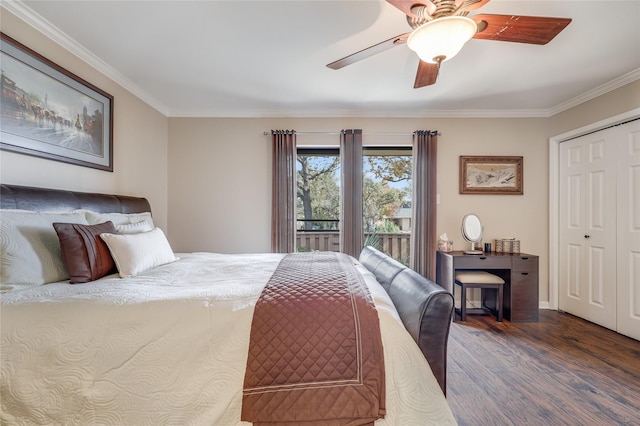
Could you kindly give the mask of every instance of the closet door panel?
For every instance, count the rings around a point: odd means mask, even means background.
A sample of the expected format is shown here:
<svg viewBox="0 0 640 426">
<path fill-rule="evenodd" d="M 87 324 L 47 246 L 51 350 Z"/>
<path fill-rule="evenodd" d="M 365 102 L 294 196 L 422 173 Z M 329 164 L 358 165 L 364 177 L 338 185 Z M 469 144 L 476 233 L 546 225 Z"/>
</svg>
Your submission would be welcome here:
<svg viewBox="0 0 640 426">
<path fill-rule="evenodd" d="M 618 156 L 618 216 L 617 220 L 618 230 L 617 250 L 618 254 L 618 296 L 617 331 L 630 337 L 640 340 L 640 120 L 616 128 L 620 140 Z"/>
<path fill-rule="evenodd" d="M 560 223 L 561 227 L 560 240 L 560 263 L 559 309 L 580 316 L 581 307 L 584 303 L 585 288 L 582 284 L 585 275 L 584 270 L 584 246 L 583 229 L 585 225 L 585 186 L 584 159 L 586 155 L 586 149 L 580 141 L 573 140 L 560 144 L 560 197 L 563 201 L 560 205 Z"/>
<path fill-rule="evenodd" d="M 610 189 L 616 186 L 615 151 L 615 144 L 612 145 L 610 132 L 602 131 L 564 142 L 560 146 L 560 226 L 560 281 L 559 308 L 611 329 L 616 329 L 616 192 Z"/>
</svg>

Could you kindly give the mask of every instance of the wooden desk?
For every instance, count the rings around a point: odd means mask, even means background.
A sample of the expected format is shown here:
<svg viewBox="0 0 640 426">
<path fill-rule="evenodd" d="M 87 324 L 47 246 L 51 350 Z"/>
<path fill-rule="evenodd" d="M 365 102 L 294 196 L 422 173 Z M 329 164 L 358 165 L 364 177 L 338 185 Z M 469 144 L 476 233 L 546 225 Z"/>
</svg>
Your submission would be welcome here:
<svg viewBox="0 0 640 426">
<path fill-rule="evenodd" d="M 538 322 L 539 291 L 538 256 L 524 253 L 500 253 L 492 252 L 479 255 L 466 255 L 461 251 L 445 252 L 437 251 L 436 282 L 444 288 L 453 293 L 455 270 L 485 270 L 499 276 L 505 280 L 504 297 L 504 318 L 513 322 Z"/>
</svg>

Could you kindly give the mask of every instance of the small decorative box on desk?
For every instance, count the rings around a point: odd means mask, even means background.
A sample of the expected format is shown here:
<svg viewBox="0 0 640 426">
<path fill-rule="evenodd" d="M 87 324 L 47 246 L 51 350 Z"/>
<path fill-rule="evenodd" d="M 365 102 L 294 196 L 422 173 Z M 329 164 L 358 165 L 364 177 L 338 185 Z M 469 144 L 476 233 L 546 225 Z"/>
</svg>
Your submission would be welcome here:
<svg viewBox="0 0 640 426">
<path fill-rule="evenodd" d="M 516 253 L 520 253 L 520 240 L 512 239 L 495 239 L 495 252 Z"/>
<path fill-rule="evenodd" d="M 538 256 L 524 253 L 491 252 L 480 255 L 466 255 L 461 251 L 445 252 L 437 251 L 436 282 L 441 286 L 453 294 L 454 279 L 456 270 L 483 270 L 499 276 L 505 280 L 504 295 L 504 319 L 514 322 L 538 322 L 539 291 Z"/>
</svg>

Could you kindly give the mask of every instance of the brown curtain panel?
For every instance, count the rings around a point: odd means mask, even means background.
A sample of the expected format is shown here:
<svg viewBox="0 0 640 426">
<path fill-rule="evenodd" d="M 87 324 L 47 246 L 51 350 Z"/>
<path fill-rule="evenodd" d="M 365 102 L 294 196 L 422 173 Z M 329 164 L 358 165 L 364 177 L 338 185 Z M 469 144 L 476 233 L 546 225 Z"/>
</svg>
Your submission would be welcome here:
<svg viewBox="0 0 640 426">
<path fill-rule="evenodd" d="M 294 130 L 272 130 L 272 160 L 273 164 L 272 179 L 272 208 L 271 251 L 275 253 L 286 253 L 295 252 L 296 248 L 296 134 Z"/>
<path fill-rule="evenodd" d="M 434 281 L 436 273 L 436 251 L 437 243 L 436 229 L 437 222 L 436 213 L 436 203 L 437 177 L 436 173 L 437 157 L 437 131 L 422 130 L 414 132 L 413 138 L 413 196 L 411 250 L 411 267 L 417 272 Z"/>
<path fill-rule="evenodd" d="M 363 187 L 362 164 L 363 159 L 362 146 L 362 129 L 349 130 L 341 130 L 340 139 L 341 194 L 340 232 L 340 240 L 341 252 L 358 258 L 363 247 L 363 212 L 362 191 Z"/>
</svg>

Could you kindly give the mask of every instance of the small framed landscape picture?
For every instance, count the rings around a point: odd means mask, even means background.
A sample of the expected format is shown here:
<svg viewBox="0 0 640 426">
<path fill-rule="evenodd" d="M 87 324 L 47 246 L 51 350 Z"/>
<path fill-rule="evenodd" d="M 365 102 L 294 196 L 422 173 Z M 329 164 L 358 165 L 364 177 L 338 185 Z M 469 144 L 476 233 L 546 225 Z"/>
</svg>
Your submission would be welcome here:
<svg viewBox="0 0 640 426">
<path fill-rule="evenodd" d="M 460 194 L 490 194 L 523 195 L 523 156 L 460 156 Z"/>
</svg>

